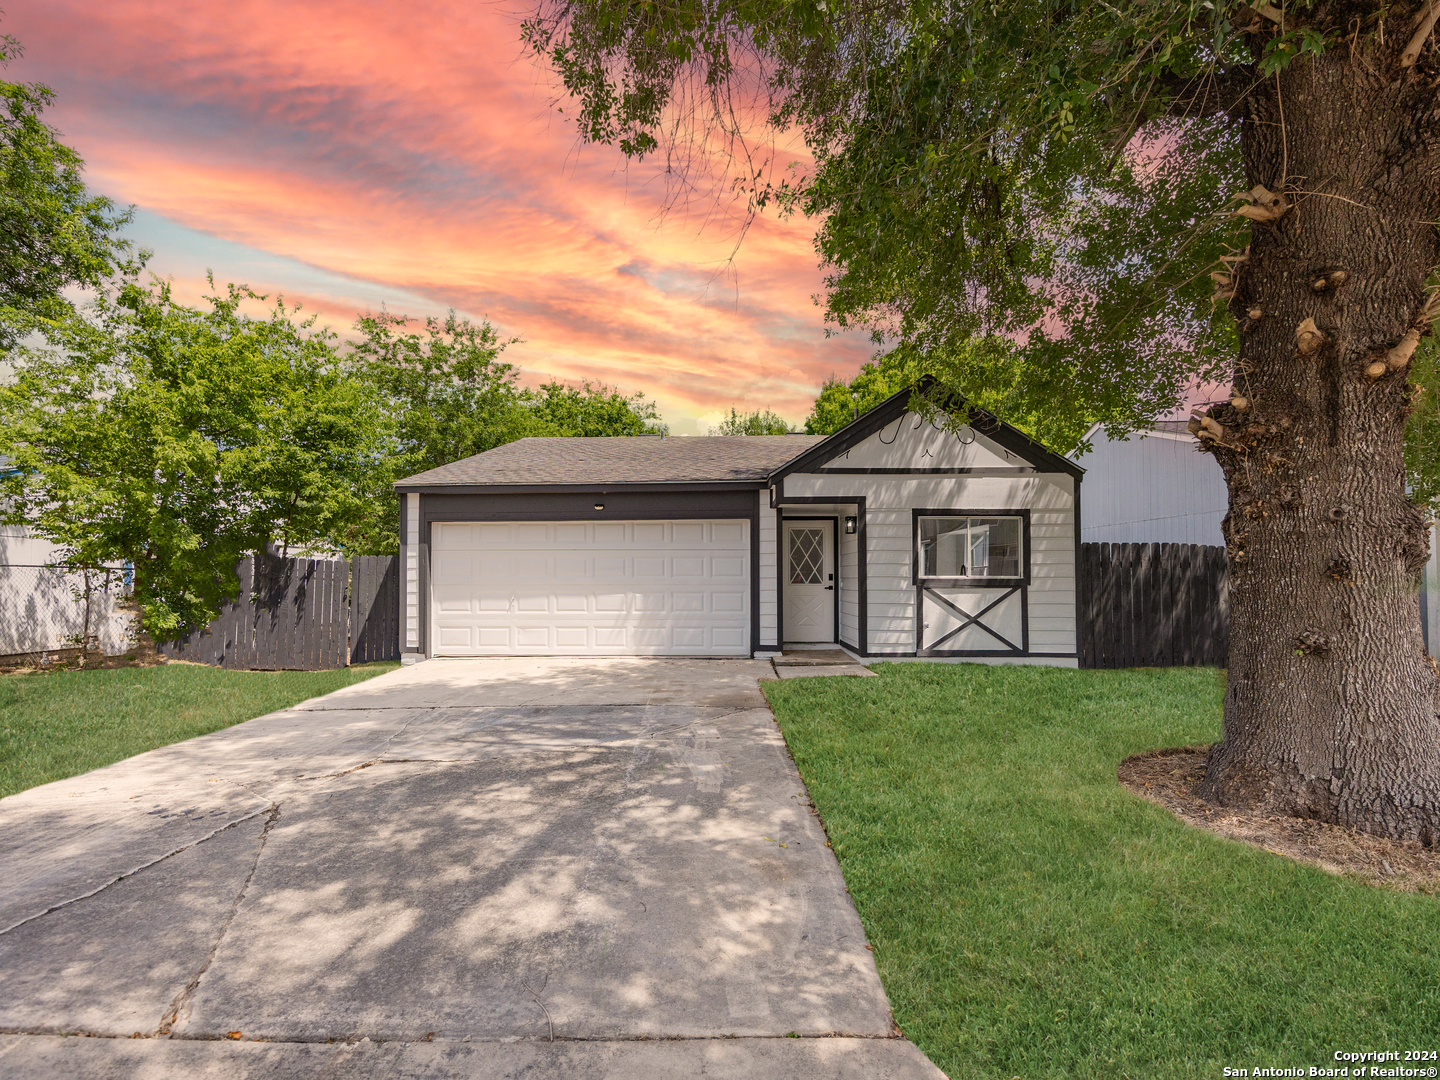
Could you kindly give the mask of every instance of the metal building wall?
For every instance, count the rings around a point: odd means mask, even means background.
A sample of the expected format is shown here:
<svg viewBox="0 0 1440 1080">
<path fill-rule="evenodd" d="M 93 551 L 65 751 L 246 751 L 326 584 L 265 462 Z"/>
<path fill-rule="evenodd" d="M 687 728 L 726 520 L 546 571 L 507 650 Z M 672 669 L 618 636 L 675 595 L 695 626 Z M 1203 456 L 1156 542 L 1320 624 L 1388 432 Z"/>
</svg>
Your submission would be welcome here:
<svg viewBox="0 0 1440 1080">
<path fill-rule="evenodd" d="M 1187 433 L 1156 432 L 1134 434 L 1128 440 L 1109 441 L 1100 430 L 1092 433 L 1093 452 L 1073 459 L 1087 470 L 1083 484 L 1082 541 L 1105 543 L 1166 543 L 1224 545 L 1221 527 L 1228 501 L 1222 474 L 1212 457 L 1197 452 L 1195 439 Z"/>
<path fill-rule="evenodd" d="M 1433 657 L 1440 648 L 1440 527 L 1432 526 L 1431 553 L 1430 560 L 1425 569 L 1425 576 L 1421 599 L 1422 624 L 1427 650 Z"/>
</svg>

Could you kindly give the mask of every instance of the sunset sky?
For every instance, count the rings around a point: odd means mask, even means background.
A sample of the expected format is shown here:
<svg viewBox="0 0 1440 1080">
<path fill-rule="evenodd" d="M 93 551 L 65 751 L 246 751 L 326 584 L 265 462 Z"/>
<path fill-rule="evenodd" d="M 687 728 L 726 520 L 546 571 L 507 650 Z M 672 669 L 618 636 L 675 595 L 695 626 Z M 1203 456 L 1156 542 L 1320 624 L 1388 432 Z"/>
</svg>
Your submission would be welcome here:
<svg viewBox="0 0 1440 1080">
<path fill-rule="evenodd" d="M 655 398 L 675 434 L 705 433 L 727 408 L 771 408 L 798 424 L 827 374 L 850 377 L 873 350 L 862 335 L 827 339 L 814 295 L 822 288 L 808 221 L 761 218 L 729 264 L 738 225 L 735 206 L 707 202 L 662 220 L 663 181 L 651 165 L 627 166 L 617 150 L 578 146 L 574 128 L 556 111 L 554 79 L 519 48 L 520 4 L 421 0 L 408 3 L 253 0 L 8 0 L 0 26 L 26 48 L 4 77 L 51 85 L 59 98 L 48 119 L 85 158 L 91 187 L 137 209 L 132 238 L 155 252 L 151 265 L 188 301 L 200 297 L 206 272 L 299 302 L 342 331 L 366 308 L 423 316 L 454 309 L 525 340 L 506 353 L 529 381 L 599 379 Z"/>
</svg>

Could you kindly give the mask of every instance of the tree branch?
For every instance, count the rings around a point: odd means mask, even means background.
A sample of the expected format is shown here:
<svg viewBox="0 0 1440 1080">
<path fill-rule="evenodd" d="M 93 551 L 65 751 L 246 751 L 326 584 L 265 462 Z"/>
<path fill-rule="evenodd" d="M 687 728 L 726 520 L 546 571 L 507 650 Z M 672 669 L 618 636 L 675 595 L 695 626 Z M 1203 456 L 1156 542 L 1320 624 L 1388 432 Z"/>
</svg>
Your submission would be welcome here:
<svg viewBox="0 0 1440 1080">
<path fill-rule="evenodd" d="M 1440 0 L 1432 0 L 1427 9 L 1423 14 L 1415 31 L 1400 58 L 1400 68 L 1407 69 L 1414 66 L 1440 15 Z"/>
</svg>

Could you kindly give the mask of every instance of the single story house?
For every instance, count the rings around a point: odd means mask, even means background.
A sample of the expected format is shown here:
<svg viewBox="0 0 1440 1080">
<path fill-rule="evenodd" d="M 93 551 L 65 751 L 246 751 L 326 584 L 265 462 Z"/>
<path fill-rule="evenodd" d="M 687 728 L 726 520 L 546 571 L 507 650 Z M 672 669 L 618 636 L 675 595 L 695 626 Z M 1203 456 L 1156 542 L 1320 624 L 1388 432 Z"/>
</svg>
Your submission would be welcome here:
<svg viewBox="0 0 1440 1080">
<path fill-rule="evenodd" d="M 398 481 L 401 500 L 402 655 L 409 662 L 440 656 L 535 655 L 750 656 L 772 654 L 791 644 L 839 644 L 864 657 L 919 657 L 1076 666 L 1076 586 L 1081 468 L 985 413 L 976 413 L 970 428 L 948 433 L 909 410 L 906 390 L 831 436 L 528 438 Z"/>
</svg>

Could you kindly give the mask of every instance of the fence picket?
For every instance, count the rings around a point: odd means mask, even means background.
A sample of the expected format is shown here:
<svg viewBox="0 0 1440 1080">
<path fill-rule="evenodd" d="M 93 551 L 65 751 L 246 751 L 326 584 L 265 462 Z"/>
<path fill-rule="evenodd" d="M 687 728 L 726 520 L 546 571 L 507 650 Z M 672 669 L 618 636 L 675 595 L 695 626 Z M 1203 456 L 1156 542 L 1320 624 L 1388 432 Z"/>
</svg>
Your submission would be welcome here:
<svg viewBox="0 0 1440 1080">
<path fill-rule="evenodd" d="M 1077 643 L 1080 667 L 1105 669 L 1141 666 L 1205 666 L 1226 664 L 1228 647 L 1228 571 L 1224 548 L 1182 544 L 1120 544 L 1082 543 L 1077 586 Z"/>
<path fill-rule="evenodd" d="M 350 560 L 283 559 L 272 551 L 243 559 L 237 567 L 240 589 L 212 623 L 160 648 L 163 653 L 174 658 L 237 669 L 277 670 L 282 669 L 325 670 L 355 663 L 399 658 L 398 619 L 398 556 L 365 556 Z"/>
</svg>

